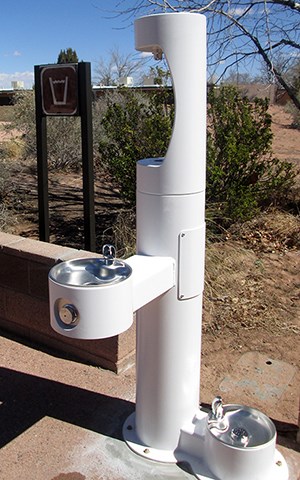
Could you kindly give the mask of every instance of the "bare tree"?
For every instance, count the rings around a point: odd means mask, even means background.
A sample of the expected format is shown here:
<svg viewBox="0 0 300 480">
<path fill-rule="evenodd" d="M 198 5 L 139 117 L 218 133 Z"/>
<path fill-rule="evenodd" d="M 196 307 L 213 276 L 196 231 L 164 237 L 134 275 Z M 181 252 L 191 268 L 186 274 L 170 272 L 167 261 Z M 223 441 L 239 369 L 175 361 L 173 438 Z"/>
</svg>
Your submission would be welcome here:
<svg viewBox="0 0 300 480">
<path fill-rule="evenodd" d="M 123 77 L 128 77 L 139 73 L 146 63 L 147 59 L 140 56 L 140 54 L 132 53 L 124 54 L 120 52 L 118 48 L 115 48 L 111 50 L 107 59 L 100 58 L 97 65 L 95 69 L 97 83 L 103 85 L 116 85 L 119 79 Z"/>
<path fill-rule="evenodd" d="M 258 79 L 257 79 L 256 75 L 255 77 L 250 74 L 252 73 L 246 72 L 241 72 L 240 73 L 238 69 L 230 69 L 227 74 L 225 78 L 224 76 L 223 83 L 226 84 L 237 84 L 235 85 L 244 84 L 249 84 L 256 83 Z"/>
<path fill-rule="evenodd" d="M 243 64 L 250 72 L 254 67 L 254 63 L 257 58 L 261 58 L 266 65 L 273 80 L 278 82 L 289 95 L 296 107 L 300 110 L 300 103 L 295 86 L 288 80 L 285 74 L 287 70 L 300 55 L 300 3 L 292 0 L 171 0 L 136 0 L 129 8 L 126 0 L 115 1 L 115 7 L 117 14 L 124 15 L 131 19 L 135 14 L 180 11 L 188 11 L 202 13 L 206 15 L 208 22 L 208 66 L 212 76 L 219 72 L 218 79 L 222 78 L 234 65 Z M 277 61 L 279 57 L 284 58 L 285 72 L 280 68 Z"/>
</svg>

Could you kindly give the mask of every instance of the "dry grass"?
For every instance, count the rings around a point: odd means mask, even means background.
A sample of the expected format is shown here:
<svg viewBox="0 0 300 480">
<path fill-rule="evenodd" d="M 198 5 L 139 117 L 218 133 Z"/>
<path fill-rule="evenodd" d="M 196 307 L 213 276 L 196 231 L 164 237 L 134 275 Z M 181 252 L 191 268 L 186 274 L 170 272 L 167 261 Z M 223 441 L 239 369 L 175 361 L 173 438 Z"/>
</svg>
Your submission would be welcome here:
<svg viewBox="0 0 300 480">
<path fill-rule="evenodd" d="M 0 153 L 1 158 L 5 158 L 7 160 L 18 160 L 23 157 L 22 156 L 24 151 L 24 144 L 21 139 L 15 138 L 10 140 L 0 141 Z M 0 136 L 0 140 L 1 140 L 1 134 Z"/>
<path fill-rule="evenodd" d="M 14 107 L 10 105 L 5 105 L 7 106 L 0 106 L 0 122 L 9 122 L 13 120 L 14 114 Z"/>
<path fill-rule="evenodd" d="M 135 217 L 135 213 L 134 209 L 124 209 L 119 211 L 117 218 L 113 226 L 103 233 L 103 239 L 104 243 L 107 243 L 107 240 L 115 246 L 116 250 L 117 257 L 126 259 L 130 256 L 135 254 L 136 250 L 136 240 Z"/>
<path fill-rule="evenodd" d="M 234 225 L 228 233 L 227 238 L 235 239 L 242 241 L 244 245 L 258 252 L 267 252 L 271 253 L 278 252 L 286 252 L 291 249 L 300 249 L 300 217 L 295 216 L 288 213 L 279 211 L 274 209 L 268 212 L 263 212 L 252 220 L 240 225 Z"/>
<path fill-rule="evenodd" d="M 239 233 L 240 241 L 231 238 L 238 233 L 228 235 L 229 240 L 219 243 L 214 243 L 207 246 L 206 255 L 206 276 L 204 300 L 204 331 L 216 334 L 227 331 L 230 335 L 238 336 L 241 329 L 254 330 L 261 328 L 271 333 L 279 335 L 285 332 L 291 334 L 300 332 L 299 320 L 300 316 L 299 300 L 300 296 L 299 268 L 300 262 L 298 247 L 300 238 L 299 219 L 287 214 L 275 211 L 268 214 L 263 214 L 254 220 L 240 227 Z"/>
<path fill-rule="evenodd" d="M 262 277 L 261 270 L 256 262 L 256 257 L 254 253 L 245 249 L 241 246 L 231 243 L 216 243 L 208 246 L 206 252 L 206 264 L 204 306 L 204 330 L 217 333 L 225 329 L 234 330 L 239 327 L 255 328 L 258 318 L 251 314 L 265 308 L 257 298 L 258 286 Z"/>
</svg>

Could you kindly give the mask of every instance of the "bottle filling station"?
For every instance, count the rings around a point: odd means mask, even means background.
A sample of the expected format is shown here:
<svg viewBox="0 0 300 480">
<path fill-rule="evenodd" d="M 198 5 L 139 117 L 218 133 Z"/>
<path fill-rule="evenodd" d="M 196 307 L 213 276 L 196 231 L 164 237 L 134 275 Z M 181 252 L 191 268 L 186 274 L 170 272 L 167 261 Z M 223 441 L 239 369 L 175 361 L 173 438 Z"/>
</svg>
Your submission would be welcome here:
<svg viewBox="0 0 300 480">
<path fill-rule="evenodd" d="M 89 339 L 100 339 L 118 334 L 129 328 L 133 320 L 133 313 L 137 311 L 137 350 L 136 357 L 137 379 L 136 410 L 127 420 L 123 428 L 123 436 L 130 449 L 146 458 L 161 462 L 187 461 L 197 478 L 204 480 L 288 480 L 288 470 L 285 460 L 276 449 L 276 431 L 273 423 L 267 416 L 255 409 L 240 405 L 223 405 L 220 397 L 214 398 L 210 412 L 204 411 L 199 404 L 200 378 L 202 295 L 204 283 L 205 218 L 206 102 L 206 16 L 194 13 L 167 13 L 142 17 L 135 21 L 135 44 L 137 51 L 152 52 L 156 58 L 165 57 L 171 71 L 175 100 L 175 117 L 172 137 L 165 157 L 144 159 L 137 162 L 137 254 L 124 261 L 115 259 L 114 248 L 108 245 L 104 246 L 102 258 L 74 260 L 60 263 L 52 268 L 49 274 L 51 325 L 56 332 L 72 338 Z"/>
</svg>

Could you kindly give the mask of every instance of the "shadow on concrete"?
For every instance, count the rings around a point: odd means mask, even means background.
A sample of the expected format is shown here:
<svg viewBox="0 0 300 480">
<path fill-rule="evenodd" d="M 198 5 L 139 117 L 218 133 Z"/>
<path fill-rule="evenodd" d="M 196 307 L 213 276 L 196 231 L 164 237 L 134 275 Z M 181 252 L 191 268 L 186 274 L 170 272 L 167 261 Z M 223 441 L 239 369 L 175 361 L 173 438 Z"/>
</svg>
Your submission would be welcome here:
<svg viewBox="0 0 300 480">
<path fill-rule="evenodd" d="M 0 368 L 0 449 L 44 417 L 48 416 L 122 441 L 122 426 L 125 420 L 134 410 L 134 403 L 93 392 L 87 390 L 4 368 Z"/>
<path fill-rule="evenodd" d="M 122 440 L 122 427 L 126 419 L 134 410 L 134 403 L 118 398 L 112 397 L 69 385 L 1 367 L 0 372 L 0 449 L 27 430 L 44 417 L 51 417 L 112 438 Z M 299 452 L 299 445 L 296 441 L 297 426 L 295 425 L 273 419 L 278 433 L 277 443 L 280 445 Z M 203 403 L 202 408 L 209 410 L 210 405 Z"/>
<path fill-rule="evenodd" d="M 282 446 L 293 450 L 300 453 L 300 445 L 297 441 L 298 426 L 294 424 L 281 421 L 272 418 L 276 428 L 277 434 L 277 444 Z"/>
</svg>

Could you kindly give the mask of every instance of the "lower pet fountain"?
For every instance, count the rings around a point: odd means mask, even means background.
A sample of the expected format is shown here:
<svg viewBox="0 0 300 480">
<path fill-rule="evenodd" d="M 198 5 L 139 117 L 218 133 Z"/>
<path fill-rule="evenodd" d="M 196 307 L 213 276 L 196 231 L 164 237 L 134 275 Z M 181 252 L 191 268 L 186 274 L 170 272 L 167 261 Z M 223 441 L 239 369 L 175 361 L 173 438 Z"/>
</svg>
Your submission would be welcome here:
<svg viewBox="0 0 300 480">
<path fill-rule="evenodd" d="M 207 466 L 212 473 L 212 479 L 225 480 L 276 480 L 289 478 L 287 466 L 282 456 L 276 449 L 276 431 L 274 423 L 263 413 L 256 409 L 246 406 L 233 404 L 223 405 L 221 397 L 216 397 L 212 404 L 212 409 L 205 421 L 205 436 L 204 443 L 205 459 Z"/>
<path fill-rule="evenodd" d="M 256 409 L 247 406 L 235 404 L 223 405 L 221 397 L 216 397 L 212 403 L 211 411 L 207 412 L 200 408 L 192 422 L 184 426 L 181 431 L 178 447 L 172 453 L 159 451 L 141 443 L 135 432 L 134 414 L 126 420 L 123 430 L 123 435 L 130 448 L 136 453 L 153 460 L 168 463 L 172 462 L 189 464 L 192 471 L 199 480 L 288 480 L 288 468 L 283 456 L 276 449 L 276 429 L 274 423 L 263 413 Z"/>
</svg>

